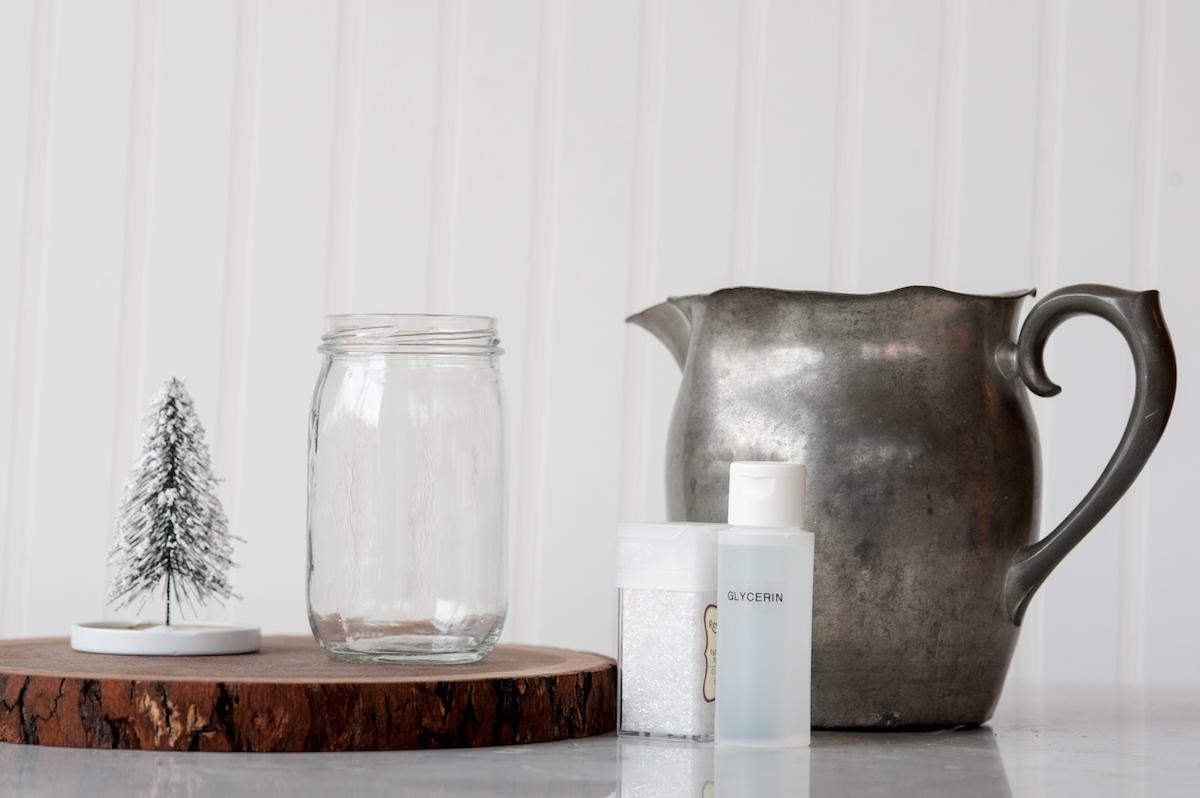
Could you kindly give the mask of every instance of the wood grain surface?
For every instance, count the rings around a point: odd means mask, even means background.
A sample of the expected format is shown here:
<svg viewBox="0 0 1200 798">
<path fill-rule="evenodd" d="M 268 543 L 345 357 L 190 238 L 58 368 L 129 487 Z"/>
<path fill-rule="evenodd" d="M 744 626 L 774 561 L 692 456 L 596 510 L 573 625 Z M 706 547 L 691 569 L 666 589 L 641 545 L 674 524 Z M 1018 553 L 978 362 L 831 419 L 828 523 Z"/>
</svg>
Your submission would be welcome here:
<svg viewBox="0 0 1200 798">
<path fill-rule="evenodd" d="M 257 654 L 209 657 L 143 657 L 90 654 L 73 651 L 65 638 L 0 641 L 0 742 L 77 747 L 209 751 L 321 751 L 388 750 L 506 745 L 581 737 L 613 731 L 616 720 L 616 669 L 613 660 L 594 654 L 551 648 L 513 645 L 499 646 L 485 661 L 466 665 L 357 665 L 329 660 L 309 637 L 266 637 Z"/>
</svg>

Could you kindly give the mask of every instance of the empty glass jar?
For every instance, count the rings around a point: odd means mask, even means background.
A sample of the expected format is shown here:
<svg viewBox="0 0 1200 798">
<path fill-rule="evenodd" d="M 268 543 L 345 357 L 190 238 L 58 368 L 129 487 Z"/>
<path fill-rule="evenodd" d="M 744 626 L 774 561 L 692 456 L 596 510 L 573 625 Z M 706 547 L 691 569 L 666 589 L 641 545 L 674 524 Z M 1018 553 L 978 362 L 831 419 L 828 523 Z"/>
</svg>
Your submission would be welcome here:
<svg viewBox="0 0 1200 798">
<path fill-rule="evenodd" d="M 501 352 L 493 317 L 379 314 L 330 316 L 320 349 L 324 357 L 314 396 L 310 422 L 308 508 L 308 611 L 313 633 L 327 653 L 338 659 L 362 662 L 472 662 L 487 656 L 501 632 L 507 608 L 506 502 L 503 412 L 498 362 Z"/>
</svg>

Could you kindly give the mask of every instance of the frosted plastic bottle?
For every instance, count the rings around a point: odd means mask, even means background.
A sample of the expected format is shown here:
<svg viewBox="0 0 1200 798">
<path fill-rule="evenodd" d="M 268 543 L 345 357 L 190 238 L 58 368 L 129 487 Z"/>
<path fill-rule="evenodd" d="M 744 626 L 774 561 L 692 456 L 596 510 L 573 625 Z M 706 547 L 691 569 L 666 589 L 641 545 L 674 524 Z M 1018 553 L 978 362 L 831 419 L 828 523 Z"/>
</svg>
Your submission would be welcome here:
<svg viewBox="0 0 1200 798">
<path fill-rule="evenodd" d="M 715 737 L 717 744 L 781 746 L 807 746 L 810 741 L 811 637 L 814 534 L 804 529 L 805 466 L 791 463 L 736 463 L 731 464 L 729 514 L 729 525 L 718 534 L 718 650 Z"/>
</svg>

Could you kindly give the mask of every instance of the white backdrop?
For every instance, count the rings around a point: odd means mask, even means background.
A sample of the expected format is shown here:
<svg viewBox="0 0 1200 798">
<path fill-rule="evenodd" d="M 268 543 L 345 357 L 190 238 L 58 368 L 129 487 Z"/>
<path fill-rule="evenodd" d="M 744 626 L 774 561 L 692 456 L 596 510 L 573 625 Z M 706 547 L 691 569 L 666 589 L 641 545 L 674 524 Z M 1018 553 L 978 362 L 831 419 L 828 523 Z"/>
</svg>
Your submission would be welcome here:
<svg viewBox="0 0 1200 798">
<path fill-rule="evenodd" d="M 1032 605 L 1009 687 L 1017 701 L 1040 682 L 1200 684 L 1200 625 L 1195 618 L 1200 532 L 1191 507 L 1197 480 L 1200 242 L 1200 4 L 1184 0 L 809 0 L 504 0 L 207 0 L 0 0 L 0 635 L 62 634 L 71 621 L 101 616 L 111 518 L 137 447 L 139 419 L 158 384 L 172 373 L 188 382 L 208 430 L 233 529 L 247 539 L 234 580 L 245 599 L 217 615 L 260 622 L 270 632 L 304 632 L 305 430 L 323 314 L 348 310 L 487 313 L 500 317 L 512 443 L 514 583 L 508 638 L 612 651 L 612 538 L 616 520 L 663 518 L 662 459 L 677 371 L 665 349 L 622 317 L 667 296 L 738 284 L 867 292 L 922 281 L 979 292 L 1090 281 L 1159 288 L 1180 355 L 1180 396 L 1163 444 L 1135 489 L 1053 576 Z M 1131 369 L 1120 336 L 1097 321 L 1067 324 L 1050 343 L 1051 374 L 1066 388 L 1061 398 L 1038 401 L 1047 471 L 1043 521 L 1050 527 L 1085 493 L 1120 435 L 1131 391 Z"/>
</svg>

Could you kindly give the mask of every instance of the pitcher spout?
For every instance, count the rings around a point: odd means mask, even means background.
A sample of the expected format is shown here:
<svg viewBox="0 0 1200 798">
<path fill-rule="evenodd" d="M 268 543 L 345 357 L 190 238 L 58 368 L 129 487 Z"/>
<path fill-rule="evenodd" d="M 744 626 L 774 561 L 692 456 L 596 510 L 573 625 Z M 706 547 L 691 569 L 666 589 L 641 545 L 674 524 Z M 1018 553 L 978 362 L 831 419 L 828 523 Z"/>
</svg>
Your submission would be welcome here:
<svg viewBox="0 0 1200 798">
<path fill-rule="evenodd" d="M 670 298 L 666 302 L 660 303 L 628 317 L 626 321 L 642 327 L 656 336 L 668 349 L 682 370 L 685 365 L 690 344 L 692 328 L 691 321 L 683 303 L 686 298 Z"/>
</svg>

